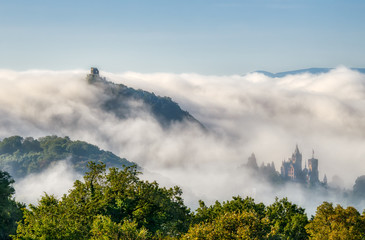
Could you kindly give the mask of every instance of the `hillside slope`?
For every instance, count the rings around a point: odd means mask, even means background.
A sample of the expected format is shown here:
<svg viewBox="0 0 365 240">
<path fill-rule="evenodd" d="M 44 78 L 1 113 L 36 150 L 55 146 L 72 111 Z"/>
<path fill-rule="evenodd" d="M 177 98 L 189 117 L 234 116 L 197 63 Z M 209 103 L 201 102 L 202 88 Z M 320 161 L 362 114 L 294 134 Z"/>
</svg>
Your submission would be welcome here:
<svg viewBox="0 0 365 240">
<path fill-rule="evenodd" d="M 68 137 L 47 136 L 37 139 L 30 137 L 25 138 L 18 136 L 11 136 L 0 141 L 0 169 L 8 172 L 16 179 L 21 178 L 31 173 L 36 173 L 41 172 L 58 161 L 68 159 L 77 172 L 85 173 L 87 164 L 89 161 L 98 162 L 104 162 L 107 167 L 120 167 L 133 165 L 133 163 L 128 161 L 124 158 L 119 157 L 110 152 L 101 150 L 97 146 L 81 141 L 73 141 Z"/>
<path fill-rule="evenodd" d="M 204 128 L 202 124 L 197 120 L 188 112 L 181 109 L 180 106 L 169 97 L 162 97 L 140 89 L 137 90 L 122 84 L 116 84 L 106 80 L 105 78 L 99 76 L 99 71 L 93 67 L 87 78 L 88 83 L 103 89 L 106 96 L 107 97 L 101 105 L 104 110 L 115 114 L 119 118 L 135 117 L 135 116 L 147 111 L 149 113 L 159 122 L 162 127 L 169 127 L 172 123 L 185 121 L 196 124 Z"/>
</svg>

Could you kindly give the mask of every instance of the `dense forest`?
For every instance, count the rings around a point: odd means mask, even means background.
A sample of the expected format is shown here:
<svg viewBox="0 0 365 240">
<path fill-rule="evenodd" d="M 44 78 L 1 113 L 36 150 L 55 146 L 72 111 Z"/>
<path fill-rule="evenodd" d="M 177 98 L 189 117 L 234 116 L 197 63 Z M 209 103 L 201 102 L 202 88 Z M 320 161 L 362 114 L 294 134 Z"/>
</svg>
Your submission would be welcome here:
<svg viewBox="0 0 365 240">
<path fill-rule="evenodd" d="M 134 164 L 123 158 L 121 158 L 108 151 L 100 150 L 97 146 L 81 141 L 73 141 L 68 137 L 48 136 L 37 139 L 30 137 L 25 138 L 18 136 L 11 136 L 13 137 L 4 138 L 0 143 L 0 168 L 8 172 L 16 179 L 22 178 L 31 173 L 41 172 L 56 162 L 62 160 L 69 159 L 75 169 L 82 174 L 86 172 L 88 161 L 102 161 L 109 167 L 115 167 L 130 166 Z"/>
<path fill-rule="evenodd" d="M 46 193 L 42 196 L 37 205 L 30 205 L 26 208 L 13 199 L 14 190 L 12 187 L 13 181 L 8 173 L 0 171 L 0 212 L 1 216 L 0 233 L 1 239 L 152 239 L 345 239 L 365 239 L 365 211 L 361 214 L 353 207 L 344 208 L 339 205 L 335 206 L 331 203 L 325 202 L 318 207 L 315 215 L 308 219 L 304 209 L 292 203 L 286 199 L 276 199 L 274 203 L 267 206 L 262 203 L 257 203 L 251 198 L 233 197 L 231 201 L 217 202 L 211 206 L 207 206 L 203 201 L 199 202 L 200 207 L 193 212 L 185 205 L 181 196 L 183 191 L 178 187 L 168 188 L 160 187 L 158 183 L 145 181 L 140 179 L 138 169 L 134 166 L 129 166 L 122 169 L 111 168 L 107 172 L 105 164 L 90 162 L 83 181 L 75 181 L 73 188 L 60 199 Z"/>
</svg>

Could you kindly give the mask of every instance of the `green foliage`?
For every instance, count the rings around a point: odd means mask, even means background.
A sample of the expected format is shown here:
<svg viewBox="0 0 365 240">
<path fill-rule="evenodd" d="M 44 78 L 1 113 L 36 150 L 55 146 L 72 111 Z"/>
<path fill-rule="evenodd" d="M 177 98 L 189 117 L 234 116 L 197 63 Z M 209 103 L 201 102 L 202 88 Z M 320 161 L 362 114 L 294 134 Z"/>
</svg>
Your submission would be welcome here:
<svg viewBox="0 0 365 240">
<path fill-rule="evenodd" d="M 307 235 L 305 228 L 308 221 L 303 209 L 285 199 L 277 200 L 271 205 L 266 207 L 263 203 L 256 204 L 252 198 L 243 199 L 240 197 L 234 197 L 233 200 L 221 203 L 217 202 L 212 206 L 209 207 L 205 206 L 204 202 L 200 201 L 200 206 L 196 211 L 193 220 L 194 225 L 189 229 L 189 233 L 185 235 L 186 239 L 307 239 Z M 233 225 L 224 225 L 225 220 L 227 224 L 233 220 Z M 225 234 L 220 236 L 219 231 Z"/>
<path fill-rule="evenodd" d="M 183 203 L 181 196 L 181 190 L 177 187 L 168 189 L 159 187 L 156 182 L 149 182 L 140 180 L 135 166 L 127 167 L 122 170 L 111 168 L 106 172 L 104 164 L 96 164 L 90 161 L 89 165 L 90 171 L 84 176 L 84 182 L 76 181 L 72 190 L 60 200 L 48 195 L 44 195 L 37 206 L 30 205 L 29 209 L 24 211 L 24 217 L 18 227 L 16 239 L 119 239 L 114 237 L 121 235 L 120 239 L 151 238 L 176 237 L 187 231 L 190 223 L 190 216 L 189 211 Z"/>
<path fill-rule="evenodd" d="M 181 198 L 182 191 L 177 187 L 168 189 L 159 187 L 157 183 L 140 180 L 135 165 L 123 169 L 111 168 L 107 173 L 105 164 L 97 164 L 90 161 L 88 170 L 83 181 L 75 181 L 73 189 L 59 200 L 53 196 L 45 194 L 36 206 L 30 205 L 28 209 L 23 209 L 23 219 L 19 222 L 15 239 L 165 239 L 265 239 L 269 240 L 282 239 L 314 239 L 318 240 L 327 239 L 365 239 L 365 212 L 361 216 L 353 206 L 345 209 L 339 205 L 335 208 L 329 203 L 324 202 L 317 210 L 316 215 L 309 222 L 304 209 L 290 202 L 286 198 L 276 199 L 273 204 L 266 206 L 262 203 L 255 203 L 252 198 L 233 197 L 232 201 L 218 202 L 208 207 L 203 201 L 199 202 L 200 206 L 192 216 Z M 14 190 L 10 187 L 7 194 L 12 194 Z"/>
<path fill-rule="evenodd" d="M 14 234 L 17 226 L 16 222 L 22 218 L 22 213 L 21 209 L 25 206 L 16 202 L 12 197 L 15 191 L 12 185 L 14 181 L 7 172 L 0 171 L 0 239 L 10 239 L 9 235 Z"/>
<path fill-rule="evenodd" d="M 147 239 L 148 235 L 148 231 L 144 228 L 138 229 L 138 225 L 135 221 L 131 222 L 127 220 L 124 220 L 123 223 L 119 223 L 113 222 L 110 218 L 106 216 L 98 215 L 93 222 L 91 233 L 92 235 L 91 240 L 105 240 L 114 239 L 137 240 L 142 240 Z"/>
<path fill-rule="evenodd" d="M 271 229 L 270 236 L 272 236 L 272 239 L 296 239 L 298 240 L 303 239 L 307 239 L 307 234 L 305 230 L 305 227 L 308 222 L 308 220 L 304 209 L 299 207 L 295 204 L 289 202 L 287 198 L 280 199 L 276 198 L 275 202 L 271 205 L 266 208 L 266 215 L 270 221 Z"/>
<path fill-rule="evenodd" d="M 304 209 L 290 202 L 287 198 L 277 199 L 273 204 L 266 206 L 262 203 L 257 203 L 251 198 L 232 197 L 232 200 L 221 203 L 217 201 L 211 206 L 206 206 L 203 201 L 199 201 L 199 207 L 194 214 L 184 205 L 180 188 L 161 188 L 157 183 L 140 180 L 136 166 L 128 166 L 123 169 L 111 168 L 106 172 L 106 165 L 98 162 L 107 160 L 109 164 L 120 165 L 124 161 L 111 153 L 103 151 L 93 145 L 80 141 L 72 141 L 67 137 L 49 136 L 37 139 L 14 136 L 0 141 L 0 166 L 19 168 L 19 173 L 35 172 L 35 168 L 44 169 L 55 161 L 70 157 L 75 167 L 83 171 L 88 160 L 93 160 L 88 163 L 88 168 L 83 181 L 75 181 L 73 188 L 60 199 L 44 194 L 37 205 L 31 205 L 27 208 L 13 200 L 14 190 L 12 186 L 14 181 L 7 172 L 0 171 L 0 239 L 10 239 L 9 235 L 14 234 L 13 239 L 210 239 L 319 239 L 365 239 L 365 211 L 361 216 L 353 206 L 345 209 L 339 205 L 334 208 L 331 203 L 324 203 L 318 207 L 316 214 L 309 222 Z M 357 179 L 353 193 L 362 196 L 364 182 L 362 177 Z M 259 168 L 253 163 L 254 168 L 259 171 L 274 169 L 273 165 Z"/>
<path fill-rule="evenodd" d="M 98 162 L 101 161 L 106 163 L 108 167 L 116 166 L 115 167 L 129 166 L 133 164 L 125 159 L 122 159 L 112 153 L 101 150 L 96 146 L 80 141 L 72 141 L 67 137 L 47 136 L 39 139 L 27 138 L 23 138 L 19 136 L 7 137 L 0 142 L 0 169 L 4 169 L 11 173 L 16 178 L 20 178 L 25 176 L 30 173 L 41 172 L 55 162 L 60 160 L 69 159 L 77 171 L 84 173 L 86 169 L 87 162 L 92 161 Z"/>
<path fill-rule="evenodd" d="M 259 240 L 264 239 L 268 239 L 267 236 L 270 228 L 267 218 L 260 218 L 256 212 L 243 211 L 239 212 L 229 212 L 223 213 L 218 216 L 214 218 L 212 222 L 203 222 L 194 226 L 190 228 L 188 233 L 183 236 L 182 239 L 226 239 L 255 239 Z"/>
<path fill-rule="evenodd" d="M 16 151 L 21 148 L 22 142 L 22 138 L 18 136 L 12 136 L 14 137 L 5 138 L 0 144 L 0 154 L 12 154 Z"/>
<path fill-rule="evenodd" d="M 248 197 L 243 199 L 239 196 L 233 198 L 233 200 L 221 203 L 216 201 L 214 205 L 207 207 L 203 201 L 199 201 L 200 207 L 197 209 L 193 219 L 193 223 L 207 222 L 211 222 L 218 216 L 228 212 L 256 212 L 260 218 L 264 217 L 265 213 L 265 205 L 262 203 L 256 204 L 253 199 Z"/>
<path fill-rule="evenodd" d="M 247 198 L 243 199 L 238 196 L 233 198 L 233 200 L 221 203 L 217 201 L 214 205 L 207 207 L 203 201 L 199 202 L 200 206 L 197 210 L 193 218 L 193 224 L 190 228 L 188 233 L 184 235 L 183 239 L 266 239 L 266 238 L 270 231 L 269 222 L 265 214 L 265 205 L 261 203 L 256 204 L 252 198 Z"/>
<path fill-rule="evenodd" d="M 345 209 L 342 206 L 338 205 L 334 208 L 332 203 L 325 202 L 317 208 L 316 214 L 314 217 L 306 227 L 306 229 L 311 239 L 318 240 L 330 239 L 343 240 L 350 240 L 365 239 L 365 222 L 364 213 L 361 217 L 359 213 L 354 207 L 349 207 Z"/>
</svg>

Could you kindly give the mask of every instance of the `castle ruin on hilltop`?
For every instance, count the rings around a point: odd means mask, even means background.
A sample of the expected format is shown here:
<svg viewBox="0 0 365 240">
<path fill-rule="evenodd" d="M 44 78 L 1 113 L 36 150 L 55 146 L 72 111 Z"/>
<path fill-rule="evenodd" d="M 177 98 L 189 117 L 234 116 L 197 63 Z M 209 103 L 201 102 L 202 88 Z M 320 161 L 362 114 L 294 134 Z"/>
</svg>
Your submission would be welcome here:
<svg viewBox="0 0 365 240">
<path fill-rule="evenodd" d="M 91 73 L 87 75 L 87 79 L 89 83 L 93 83 L 101 80 L 106 81 L 105 77 L 101 77 L 99 74 L 99 72 L 98 68 L 95 67 L 91 67 L 90 72 Z"/>
<path fill-rule="evenodd" d="M 99 70 L 97 68 L 93 67 L 91 67 L 91 71 L 90 75 L 100 76 L 99 75 Z"/>
</svg>

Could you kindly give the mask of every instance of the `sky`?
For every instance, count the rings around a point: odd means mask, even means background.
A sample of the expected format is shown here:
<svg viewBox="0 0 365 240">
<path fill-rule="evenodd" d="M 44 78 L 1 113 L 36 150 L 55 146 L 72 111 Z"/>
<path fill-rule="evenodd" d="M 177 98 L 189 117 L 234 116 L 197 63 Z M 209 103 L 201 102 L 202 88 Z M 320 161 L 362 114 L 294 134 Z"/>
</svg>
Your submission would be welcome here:
<svg viewBox="0 0 365 240">
<path fill-rule="evenodd" d="M 343 1 L 333 0 L 189 0 L 182 1 L 174 0 L 111 0 L 101 1 L 93 0 L 65 1 L 25 0 L 0 0 L 0 68 L 16 70 L 43 69 L 53 70 L 86 69 L 93 65 L 108 72 L 119 72 L 132 71 L 144 73 L 160 72 L 179 73 L 194 73 L 214 75 L 242 74 L 257 70 L 276 72 L 313 67 L 335 67 L 342 65 L 349 67 L 363 67 L 363 57 L 365 53 L 365 31 L 363 27 L 365 20 L 365 2 L 360 0 Z"/>
</svg>

